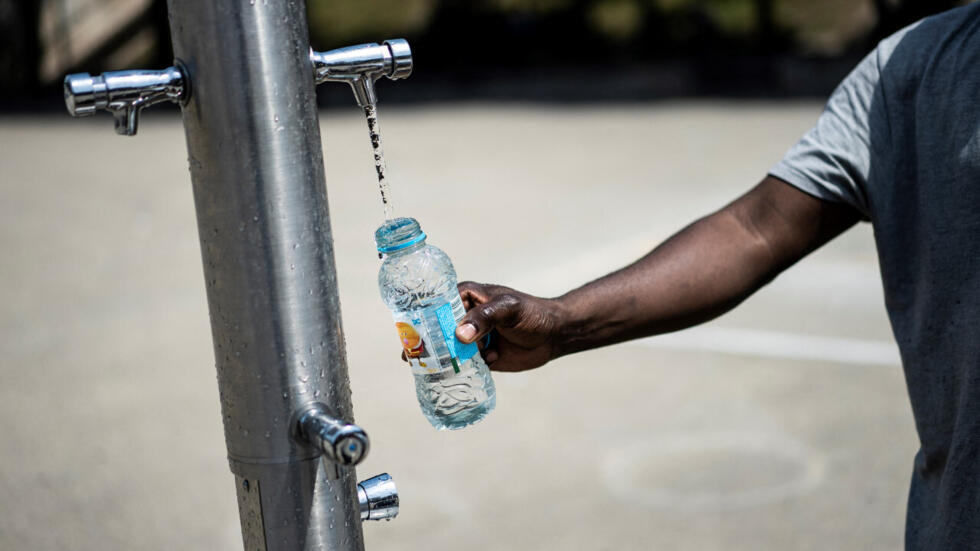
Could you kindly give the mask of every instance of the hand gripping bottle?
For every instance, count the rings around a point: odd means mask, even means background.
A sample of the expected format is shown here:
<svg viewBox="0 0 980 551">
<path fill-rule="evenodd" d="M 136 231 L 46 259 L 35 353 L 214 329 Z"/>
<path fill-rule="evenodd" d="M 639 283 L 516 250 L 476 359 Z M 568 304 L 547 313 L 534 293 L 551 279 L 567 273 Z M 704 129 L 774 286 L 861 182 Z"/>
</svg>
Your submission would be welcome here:
<svg viewBox="0 0 980 551">
<path fill-rule="evenodd" d="M 415 379 L 417 396 L 424 415 L 438 430 L 463 428 L 484 418 L 495 406 L 495 387 L 488 368 L 475 344 L 462 344 L 455 336 L 455 327 L 465 312 L 457 287 L 456 273 L 448 256 L 441 250 L 426 243 L 426 236 L 414 218 L 396 218 L 387 221 L 375 231 L 376 246 L 384 259 L 379 272 L 378 281 L 381 297 L 394 315 L 395 327 Z"/>
</svg>

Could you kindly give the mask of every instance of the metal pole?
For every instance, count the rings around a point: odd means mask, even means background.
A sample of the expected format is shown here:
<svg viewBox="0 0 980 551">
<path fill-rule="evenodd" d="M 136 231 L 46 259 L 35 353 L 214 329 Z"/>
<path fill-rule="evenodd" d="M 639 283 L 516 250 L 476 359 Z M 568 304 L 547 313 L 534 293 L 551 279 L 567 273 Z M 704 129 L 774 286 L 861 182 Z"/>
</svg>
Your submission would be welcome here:
<svg viewBox="0 0 980 551">
<path fill-rule="evenodd" d="M 114 71 L 95 76 L 85 73 L 65 76 L 65 105 L 72 116 L 87 116 L 103 110 L 113 114 L 117 134 L 135 136 L 143 108 L 165 101 L 180 102 L 183 112 L 207 288 L 226 441 L 236 485 L 245 547 L 250 550 L 305 549 L 358 551 L 364 548 L 359 520 L 386 520 L 398 515 L 399 501 L 393 479 L 385 473 L 356 484 L 353 467 L 369 453 L 368 434 L 350 422 L 352 414 L 327 207 L 320 140 L 312 83 L 333 81 L 350 83 L 359 106 L 374 109 L 376 80 L 406 78 L 414 66 L 408 43 L 401 38 L 321 52 L 309 51 L 303 2 L 237 1 L 168 0 L 176 59 L 174 66 L 159 70 Z"/>
<path fill-rule="evenodd" d="M 363 550 L 361 519 L 354 469 L 319 461 L 319 451 L 295 438 L 295 414 L 320 401 L 333 417 L 351 422 L 353 417 L 342 330 L 304 2 L 295 0 L 168 0 L 174 52 L 192 88 L 183 115 L 205 275 L 226 441 L 231 468 L 235 476 L 246 550 Z"/>
</svg>

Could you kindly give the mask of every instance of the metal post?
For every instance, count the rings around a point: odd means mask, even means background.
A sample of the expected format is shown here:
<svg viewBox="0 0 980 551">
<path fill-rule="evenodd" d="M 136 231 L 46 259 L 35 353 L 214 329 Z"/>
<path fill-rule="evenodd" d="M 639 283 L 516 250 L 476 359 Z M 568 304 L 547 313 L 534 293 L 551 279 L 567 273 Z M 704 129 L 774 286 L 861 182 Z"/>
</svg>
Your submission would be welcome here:
<svg viewBox="0 0 980 551">
<path fill-rule="evenodd" d="M 360 509 L 354 469 L 320 461 L 319 451 L 295 438 L 295 415 L 319 401 L 334 418 L 352 421 L 353 417 L 342 330 L 304 2 L 299 0 L 168 0 L 174 53 L 192 86 L 183 114 L 208 298 L 226 441 L 231 468 L 236 477 L 244 541 L 247 550 L 363 550 Z"/>
<path fill-rule="evenodd" d="M 363 550 L 360 520 L 386 520 L 398 515 L 399 501 L 393 479 L 385 473 L 357 484 L 353 467 L 365 457 L 370 447 L 366 432 L 350 422 L 352 415 L 313 82 L 349 82 L 359 105 L 374 108 L 374 82 L 380 78 L 401 79 L 411 74 L 413 62 L 409 45 L 402 38 L 314 53 L 308 47 L 304 2 L 257 0 L 168 0 L 176 62 L 166 69 L 118 71 L 95 76 L 84 73 L 65 76 L 64 89 L 66 107 L 73 116 L 88 116 L 104 110 L 113 114 L 118 134 L 135 136 L 143 108 L 168 100 L 182 105 L 207 289 L 227 449 L 236 484 L 244 543 L 247 550 Z"/>
</svg>

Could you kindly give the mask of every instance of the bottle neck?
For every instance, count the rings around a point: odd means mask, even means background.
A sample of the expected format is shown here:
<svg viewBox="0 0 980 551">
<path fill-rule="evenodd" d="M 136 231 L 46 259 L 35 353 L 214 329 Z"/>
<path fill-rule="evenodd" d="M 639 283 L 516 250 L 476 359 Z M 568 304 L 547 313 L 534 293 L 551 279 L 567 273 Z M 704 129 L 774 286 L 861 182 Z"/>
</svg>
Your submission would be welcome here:
<svg viewBox="0 0 980 551">
<path fill-rule="evenodd" d="M 410 254 L 423 248 L 426 246 L 426 241 L 424 238 L 418 242 L 411 245 L 402 249 L 385 253 L 385 256 L 390 257 L 395 257 Z"/>
</svg>

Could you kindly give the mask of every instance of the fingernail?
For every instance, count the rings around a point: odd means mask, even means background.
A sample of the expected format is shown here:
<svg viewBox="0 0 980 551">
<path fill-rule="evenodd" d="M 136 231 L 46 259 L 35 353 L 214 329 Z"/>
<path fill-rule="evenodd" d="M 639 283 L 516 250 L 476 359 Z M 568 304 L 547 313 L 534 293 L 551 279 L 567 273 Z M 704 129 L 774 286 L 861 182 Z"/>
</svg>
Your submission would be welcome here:
<svg viewBox="0 0 980 551">
<path fill-rule="evenodd" d="M 457 334 L 460 339 L 461 340 L 469 342 L 476 336 L 477 331 L 476 327 L 472 324 L 466 323 L 457 328 Z"/>
</svg>

